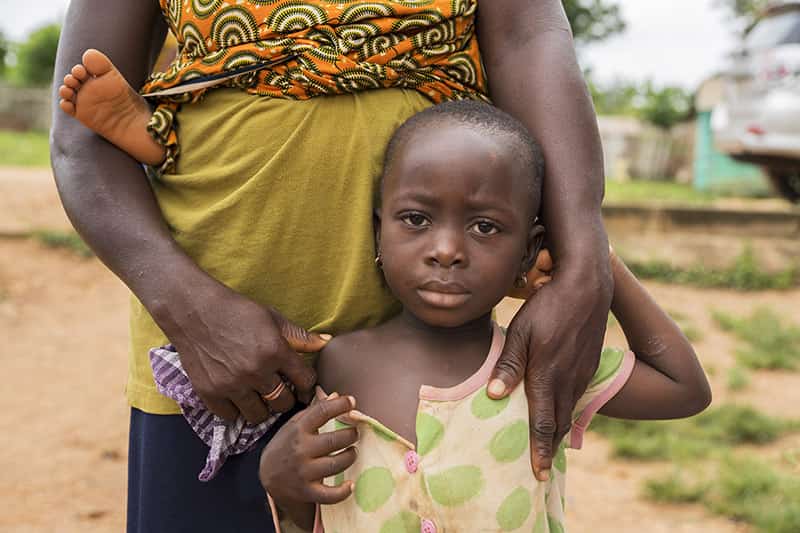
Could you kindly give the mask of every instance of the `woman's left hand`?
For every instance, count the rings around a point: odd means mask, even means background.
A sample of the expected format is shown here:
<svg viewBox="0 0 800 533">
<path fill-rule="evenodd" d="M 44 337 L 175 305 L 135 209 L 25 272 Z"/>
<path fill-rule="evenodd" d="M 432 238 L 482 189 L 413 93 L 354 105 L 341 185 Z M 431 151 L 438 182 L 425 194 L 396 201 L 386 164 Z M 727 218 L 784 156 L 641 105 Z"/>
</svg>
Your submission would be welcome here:
<svg viewBox="0 0 800 533">
<path fill-rule="evenodd" d="M 504 397 L 524 379 L 529 408 L 532 468 L 538 480 L 548 479 L 554 451 L 571 427 L 571 415 L 576 401 L 584 392 L 597 368 L 605 331 L 613 286 L 606 261 L 597 261 L 594 269 L 583 268 L 573 272 L 561 271 L 549 282 L 536 291 L 536 296 L 527 300 L 517 313 L 509 326 L 503 351 L 490 380 L 488 391 L 491 397 L 497 399 Z"/>
</svg>

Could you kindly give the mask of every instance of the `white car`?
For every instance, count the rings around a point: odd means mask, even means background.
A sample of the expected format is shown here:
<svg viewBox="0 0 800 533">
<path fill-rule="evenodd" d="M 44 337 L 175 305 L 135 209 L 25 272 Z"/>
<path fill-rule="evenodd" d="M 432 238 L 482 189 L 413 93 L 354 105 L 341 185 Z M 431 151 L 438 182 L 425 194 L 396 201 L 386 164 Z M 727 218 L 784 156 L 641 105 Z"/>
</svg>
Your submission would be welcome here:
<svg viewBox="0 0 800 533">
<path fill-rule="evenodd" d="M 758 164 L 764 167 L 778 191 L 791 201 L 800 202 L 800 1 L 773 3 L 745 35 L 742 49 L 734 55 L 730 70 L 726 72 L 725 95 L 723 101 L 713 109 L 711 121 L 715 144 L 719 150 L 743 161 Z"/>
</svg>

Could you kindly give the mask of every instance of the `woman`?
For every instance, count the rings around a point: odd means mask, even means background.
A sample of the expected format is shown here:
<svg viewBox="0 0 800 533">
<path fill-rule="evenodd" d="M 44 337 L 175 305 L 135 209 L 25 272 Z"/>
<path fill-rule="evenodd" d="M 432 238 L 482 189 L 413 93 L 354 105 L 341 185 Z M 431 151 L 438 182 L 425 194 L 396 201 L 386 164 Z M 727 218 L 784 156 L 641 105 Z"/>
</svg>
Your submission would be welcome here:
<svg viewBox="0 0 800 533">
<path fill-rule="evenodd" d="M 51 146 L 53 166 L 64 207 L 76 228 L 105 264 L 132 290 L 132 352 L 128 394 L 132 406 L 129 463 L 129 531 L 263 530 L 268 520 L 256 474 L 259 449 L 230 462 L 215 481 L 202 485 L 194 478 L 206 452 L 172 404 L 155 392 L 145 359 L 146 349 L 168 339 L 177 346 L 192 383 L 211 410 L 230 419 L 241 414 L 254 423 L 293 406 L 292 388 L 281 386 L 280 374 L 293 383 L 297 395 L 309 394 L 315 376 L 295 353 L 317 351 L 326 340 L 315 332 L 333 334 L 382 321 L 398 309 L 374 275 L 370 213 L 373 185 L 389 135 L 403 120 L 431 103 L 431 96 L 397 82 L 379 90 L 342 89 L 329 96 L 306 99 L 258 98 L 236 88 L 210 90 L 202 101 L 186 105 L 178 113 L 181 152 L 176 165 L 149 186 L 136 162 L 59 112 L 55 113 Z M 611 296 L 606 239 L 599 212 L 603 188 L 601 151 L 593 112 L 575 58 L 570 31 L 561 4 L 555 0 L 490 0 L 476 6 L 474 1 L 361 2 L 366 10 L 409 9 L 436 2 L 470 19 L 458 29 L 466 46 L 478 39 L 493 102 L 522 121 L 541 142 L 549 167 L 545 183 L 544 216 L 558 270 L 555 280 L 524 305 L 511 325 L 504 351 L 490 381 L 490 395 L 504 396 L 523 379 L 532 405 L 533 468 L 539 478 L 547 477 L 554 445 L 568 431 L 570 411 L 595 370 Z M 218 0 L 164 1 L 164 15 L 155 1 L 139 2 L 72 0 L 55 64 L 58 81 L 91 46 L 105 51 L 134 87 L 144 82 L 170 22 L 184 43 L 185 63 L 203 53 L 197 43 L 206 42 L 209 55 L 228 26 L 221 20 L 210 36 L 180 23 L 187 16 L 219 18 L 227 6 Z M 299 7 L 301 14 L 308 4 L 334 9 L 359 3 L 308 0 Z M 237 9 L 257 11 L 275 2 L 236 3 Z M 314 48 L 320 41 L 310 37 L 304 43 Z M 548 320 L 531 321 L 537 310 Z M 474 98 L 486 89 L 477 83 Z M 587 291 L 569 291 L 578 283 Z"/>
</svg>

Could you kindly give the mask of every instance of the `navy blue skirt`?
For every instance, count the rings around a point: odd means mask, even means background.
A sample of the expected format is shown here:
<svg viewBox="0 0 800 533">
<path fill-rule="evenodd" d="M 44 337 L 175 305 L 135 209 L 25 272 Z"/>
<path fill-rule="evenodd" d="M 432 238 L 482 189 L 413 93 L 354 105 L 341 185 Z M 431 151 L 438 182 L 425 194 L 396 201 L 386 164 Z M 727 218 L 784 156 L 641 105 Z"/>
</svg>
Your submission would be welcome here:
<svg viewBox="0 0 800 533">
<path fill-rule="evenodd" d="M 180 415 L 155 415 L 131 408 L 129 452 L 127 527 L 128 533 L 178 533 L 183 532 L 202 533 L 237 532 L 270 533 L 274 531 L 266 497 L 258 478 L 260 452 L 284 420 L 288 420 L 295 412 L 288 413 L 247 453 L 229 457 L 218 475 L 208 482 L 198 481 L 198 475 L 204 466 L 208 449 Z"/>
</svg>

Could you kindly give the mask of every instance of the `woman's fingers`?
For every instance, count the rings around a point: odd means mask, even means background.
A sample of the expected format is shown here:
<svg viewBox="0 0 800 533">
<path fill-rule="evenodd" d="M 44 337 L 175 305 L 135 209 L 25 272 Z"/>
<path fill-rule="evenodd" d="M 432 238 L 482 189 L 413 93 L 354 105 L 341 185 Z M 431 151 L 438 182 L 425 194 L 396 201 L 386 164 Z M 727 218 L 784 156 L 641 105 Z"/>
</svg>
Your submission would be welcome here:
<svg viewBox="0 0 800 533">
<path fill-rule="evenodd" d="M 301 422 L 301 427 L 306 431 L 310 433 L 315 432 L 331 419 L 349 412 L 355 407 L 355 399 L 351 396 L 323 400 L 312 405 L 303 412 L 303 416 Z"/>
<path fill-rule="evenodd" d="M 269 410 L 260 395 L 254 390 L 249 391 L 232 397 L 231 399 L 248 423 L 253 424 L 257 424 L 262 422 L 268 418 L 270 414 Z"/>
<path fill-rule="evenodd" d="M 287 385 L 279 375 L 273 373 L 273 377 L 269 381 L 269 385 L 260 390 L 262 400 L 268 405 L 270 411 L 274 413 L 283 413 L 289 411 L 295 404 L 295 398 L 290 387 Z"/>
</svg>

